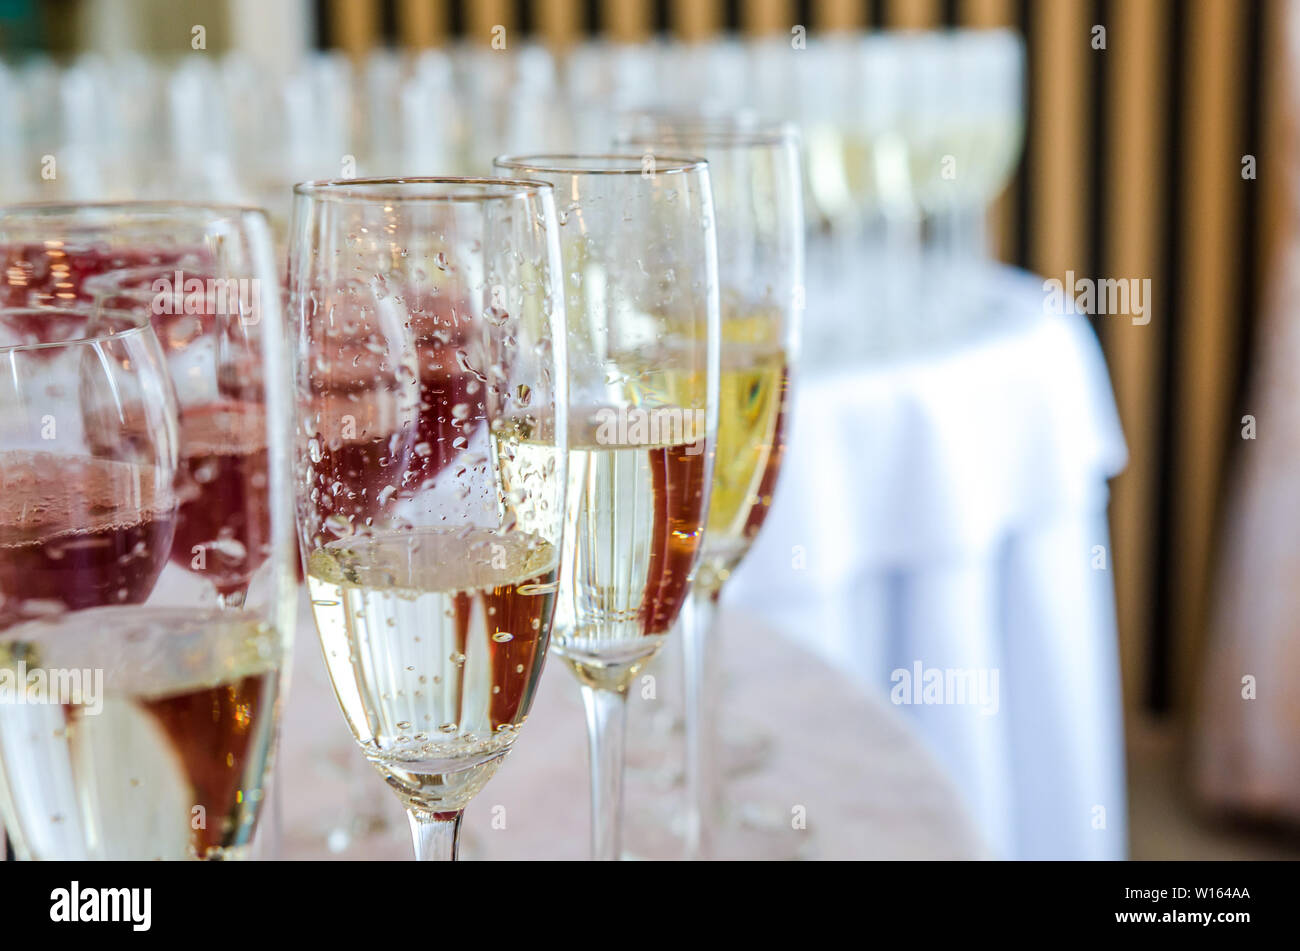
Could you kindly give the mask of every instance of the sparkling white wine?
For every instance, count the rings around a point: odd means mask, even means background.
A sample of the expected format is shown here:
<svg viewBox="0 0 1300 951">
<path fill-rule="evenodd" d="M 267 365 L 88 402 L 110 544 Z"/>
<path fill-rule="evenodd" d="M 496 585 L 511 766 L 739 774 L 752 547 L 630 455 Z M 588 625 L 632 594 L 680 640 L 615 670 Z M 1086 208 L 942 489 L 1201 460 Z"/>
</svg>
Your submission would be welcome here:
<svg viewBox="0 0 1300 951">
<path fill-rule="evenodd" d="M 492 775 L 530 709 L 547 648 L 557 563 L 555 547 L 534 532 L 418 529 L 341 538 L 311 553 L 307 580 L 322 648 L 339 703 L 364 753 L 408 803 L 433 812 L 461 809 Z"/>
<path fill-rule="evenodd" d="M 743 558 L 764 521 L 772 499 L 783 452 L 785 414 L 789 393 L 788 359 L 779 339 L 786 315 L 779 310 L 728 302 L 722 328 L 723 339 L 718 404 L 718 420 L 707 527 L 695 584 L 706 590 L 717 590 Z M 663 374 L 665 391 L 673 398 L 688 396 L 699 384 L 698 374 L 668 372 Z"/>
<path fill-rule="evenodd" d="M 276 631 L 251 613 L 139 607 L 103 607 L 10 628 L 0 640 L 0 810 L 20 856 L 38 859 L 221 859 L 242 857 L 253 834 L 273 744 L 282 650 Z"/>
<path fill-rule="evenodd" d="M 755 352 L 741 346 L 729 349 L 720 378 L 718 435 L 707 534 L 697 583 L 709 587 L 721 584 L 746 553 L 766 515 L 781 458 L 785 404 L 788 392 L 788 369 L 783 351 Z"/>
<path fill-rule="evenodd" d="M 692 411 L 674 408 L 639 410 L 581 412 L 571 429 L 564 551 L 559 573 L 559 597 L 555 613 L 554 648 L 585 682 L 621 688 L 656 651 L 676 620 L 689 589 L 706 517 L 707 440 L 695 437 L 704 430 Z M 523 483 L 521 474 L 541 468 L 557 450 L 544 444 L 499 439 L 497 445 L 503 482 L 508 493 Z"/>
</svg>

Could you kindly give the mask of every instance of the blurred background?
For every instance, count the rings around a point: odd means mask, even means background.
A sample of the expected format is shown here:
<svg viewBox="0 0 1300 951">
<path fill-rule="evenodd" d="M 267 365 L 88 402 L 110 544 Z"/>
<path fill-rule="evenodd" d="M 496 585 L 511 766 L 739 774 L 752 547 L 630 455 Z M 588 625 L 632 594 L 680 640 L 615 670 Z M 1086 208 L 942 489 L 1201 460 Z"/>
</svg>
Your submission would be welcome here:
<svg viewBox="0 0 1300 951">
<path fill-rule="evenodd" d="M 1043 279 L 1150 281 L 1143 313 L 1082 318 L 1100 344 L 1109 378 L 1081 383 L 1081 399 L 1100 404 L 1096 454 L 1080 454 L 1081 480 L 1109 481 L 1109 531 L 1084 537 L 1073 557 L 1106 577 L 1101 594 L 1067 580 L 1041 589 L 1062 611 L 1100 619 L 1086 631 L 1035 626 L 1032 637 L 1093 638 L 1101 663 L 1076 670 L 1060 657 L 1062 680 L 1095 697 L 1122 696 L 1130 856 L 1137 858 L 1300 857 L 1300 650 L 1296 640 L 1300 603 L 1300 398 L 1293 373 L 1300 350 L 1287 263 L 1294 235 L 1293 71 L 1298 14 L 1288 0 L 479 0 L 209 0 L 3 0 L 0 4 L 0 200 L 15 201 L 128 197 L 213 198 L 265 205 L 284 229 L 291 182 L 316 177 L 484 172 L 499 151 L 605 147 L 621 113 L 655 107 L 793 120 L 803 135 L 810 262 L 803 380 L 956 355 L 1004 294 L 1032 308 L 1047 294 Z M 1056 398 L 1032 389 L 1009 394 L 995 428 L 1034 431 L 1035 404 Z M 851 636 L 818 650 L 886 699 L 889 680 L 867 663 L 853 670 Z M 967 778 L 962 740 L 919 722 L 960 791 Z M 993 469 L 989 477 L 1034 480 L 1056 460 L 1039 439 L 1018 477 Z M 984 823 L 997 793 L 969 804 L 988 840 L 1002 839 Z M 852 445 L 846 467 L 871 468 L 877 447 Z M 779 522 L 764 565 L 790 559 Z M 788 475 L 781 503 L 816 489 Z M 928 654 L 906 646 L 883 655 L 881 664 Z M 970 371 L 976 388 L 988 383 L 996 361 Z M 897 637 L 897 617 L 881 615 L 882 638 Z M 1014 775 L 1052 768 L 1028 755 Z M 1111 684 L 1105 655 L 1117 650 L 1119 681 Z M 1040 359 L 1028 348 L 1004 357 L 1022 364 Z M 993 848 L 1004 854 L 1044 854 L 1029 847 Z M 1060 428 L 1073 417 L 1055 414 L 1042 425 Z M 1124 433 L 1106 435 L 1112 411 Z M 845 491 L 871 491 L 866 475 Z"/>
</svg>

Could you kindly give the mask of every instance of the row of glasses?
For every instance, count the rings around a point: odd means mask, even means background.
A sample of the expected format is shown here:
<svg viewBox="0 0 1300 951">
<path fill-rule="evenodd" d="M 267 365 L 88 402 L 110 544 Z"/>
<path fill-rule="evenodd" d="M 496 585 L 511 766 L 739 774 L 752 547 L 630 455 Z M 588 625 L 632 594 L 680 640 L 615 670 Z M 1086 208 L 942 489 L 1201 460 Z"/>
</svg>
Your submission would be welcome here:
<svg viewBox="0 0 1300 951">
<path fill-rule="evenodd" d="M 0 710 L 0 807 L 15 853 L 21 858 L 237 858 L 248 854 L 269 782 L 292 628 L 292 514 L 288 493 L 288 391 L 279 295 L 267 222 L 259 212 L 213 207 L 137 204 L 13 207 L 0 210 L 0 254 L 4 258 L 0 336 L 0 486 L 0 671 L 12 686 Z M 155 273 L 152 296 L 111 293 L 95 281 L 144 268 Z"/>
<path fill-rule="evenodd" d="M 671 633 L 690 595 L 708 519 L 718 427 L 719 319 L 715 220 L 709 169 L 699 158 L 626 153 L 605 155 L 544 155 L 497 158 L 497 171 L 548 181 L 560 197 L 558 216 L 569 330 L 569 385 L 571 432 L 564 549 L 553 649 L 580 681 L 587 721 L 591 780 L 592 855 L 599 861 L 620 858 L 627 690 Z"/>
<path fill-rule="evenodd" d="M 720 441 L 720 305 L 714 201 L 706 162 L 646 152 L 603 156 L 529 156 L 496 160 L 506 180 L 427 179 L 320 182 L 297 188 L 288 284 L 297 371 L 293 474 L 301 549 L 321 646 L 340 706 L 364 754 L 407 806 L 418 858 L 455 858 L 461 811 L 498 768 L 528 713 L 549 643 L 580 679 L 587 708 L 591 751 L 593 855 L 619 857 L 625 692 L 676 625 L 704 556 L 707 579 L 730 570 L 742 525 L 730 474 L 723 478 L 724 522 L 711 556 L 704 542 Z M 150 392 L 124 407 L 125 385 L 113 381 L 108 426 L 85 416 L 100 404 L 58 373 L 40 378 L 78 393 L 80 468 L 58 483 L 83 484 L 76 497 L 93 499 L 101 482 L 131 478 L 117 494 L 136 509 L 112 514 L 108 543 L 93 515 L 68 504 L 59 525 L 7 525 L 4 643 L 8 663 L 128 644 L 131 673 L 115 672 L 112 690 L 124 713 L 99 731 L 63 723 L 42 739 L 24 719 L 4 718 L 10 749 L 58 761 L 85 830 L 31 807 L 60 801 L 6 761 L 2 803 L 22 856 L 131 855 L 126 841 L 102 839 L 108 809 L 86 765 L 85 737 L 130 746 L 114 768 L 165 797 L 186 789 L 200 815 L 234 797 L 243 808 L 221 814 L 225 837 L 190 832 L 182 853 L 210 858 L 239 854 L 252 834 L 275 729 L 291 579 L 284 560 L 286 449 L 273 421 L 286 419 L 278 287 L 271 278 L 265 222 L 232 213 L 142 205 L 133 209 L 14 209 L 5 215 L 11 252 L 9 296 L 30 306 L 6 312 L 17 339 L 4 350 L 13 362 L 65 348 L 81 374 L 111 370 L 138 375 Z M 728 301 L 733 371 L 754 356 L 760 399 L 782 406 L 787 370 L 783 324 L 760 317 L 763 297 Z M 19 427 L 5 439 L 5 484 L 44 486 L 47 463 Z M 76 573 L 59 577 L 60 603 L 25 584 L 24 532 L 36 535 L 38 554 Z M 770 480 L 779 414 L 760 408 L 767 448 L 742 447 L 752 496 Z M 194 716 L 218 695 L 232 704 L 231 728 L 258 738 L 250 747 Z M 158 826 L 184 814 L 160 800 L 144 811 L 116 801 L 111 806 Z M 147 744 L 140 720 L 168 733 L 172 744 Z M 134 339 L 150 359 L 103 353 Z M 129 839 L 163 856 L 165 835 Z M 241 297 L 236 276 L 267 287 Z M 168 605 L 183 590 L 192 604 L 180 614 Z"/>
<path fill-rule="evenodd" d="M 1025 52 L 1022 37 L 1008 29 L 846 34 L 817 38 L 797 64 L 787 114 L 798 114 L 804 127 L 805 195 L 819 272 L 811 287 L 823 297 L 813 314 L 833 315 L 870 285 L 872 299 L 855 341 L 846 340 L 844 329 L 836 320 L 813 321 L 808 330 L 807 347 L 810 361 L 836 364 L 917 346 L 980 318 L 981 308 L 974 304 L 988 266 L 988 209 L 1013 175 L 1023 141 Z M 825 296 L 841 288 L 844 300 Z"/>
<path fill-rule="evenodd" d="M 513 178 L 380 180 L 320 183 L 297 188 L 290 273 L 290 305 L 298 323 L 298 503 L 313 611 L 337 698 L 363 752 L 405 803 L 420 859 L 455 859 L 462 811 L 501 764 L 529 711 L 549 646 L 566 662 L 582 683 L 591 745 L 593 856 L 619 856 L 625 702 L 628 686 L 670 633 L 687 598 L 707 515 L 717 401 L 718 311 L 712 201 L 704 162 L 664 158 L 648 169 L 639 155 L 498 158 L 497 170 Z"/>
<path fill-rule="evenodd" d="M 799 319 L 803 304 L 803 239 L 799 139 L 791 127 L 762 124 L 751 117 L 730 119 L 690 113 L 645 112 L 626 116 L 616 139 L 650 157 L 664 149 L 704 156 L 709 166 L 716 210 L 720 300 L 720 367 L 718 428 L 708 524 L 690 606 L 683 616 L 685 709 L 686 855 L 696 859 L 714 854 L 711 832 L 720 819 L 716 737 L 721 721 L 713 704 L 721 682 L 714 620 L 723 587 L 740 564 L 764 522 L 772 502 L 784 450 L 791 376 L 797 356 Z"/>
</svg>

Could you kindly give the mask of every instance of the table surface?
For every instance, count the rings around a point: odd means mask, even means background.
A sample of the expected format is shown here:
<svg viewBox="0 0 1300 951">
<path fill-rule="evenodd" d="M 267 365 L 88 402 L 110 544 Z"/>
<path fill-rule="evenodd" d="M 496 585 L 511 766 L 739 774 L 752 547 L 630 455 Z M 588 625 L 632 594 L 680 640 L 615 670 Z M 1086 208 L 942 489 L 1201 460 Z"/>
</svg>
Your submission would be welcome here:
<svg viewBox="0 0 1300 951">
<path fill-rule="evenodd" d="M 739 608 L 723 608 L 719 632 L 724 675 L 717 706 L 724 716 L 722 764 L 729 817 L 718 840 L 717 857 L 778 859 L 973 858 L 986 854 L 951 785 L 897 712 L 856 690 L 840 675 Z M 412 851 L 400 803 L 361 757 L 334 702 L 304 597 L 300 606 L 293 679 L 286 709 L 280 766 L 281 856 L 290 859 L 407 859 Z M 467 810 L 462 837 L 462 859 L 585 859 L 588 853 L 589 806 L 584 718 L 577 683 L 560 664 L 549 663 L 531 716 L 502 769 Z M 678 694 L 677 656 L 666 653 L 654 674 L 658 700 L 632 693 L 630 703 L 625 851 L 632 857 L 680 858 L 681 842 L 674 825 L 681 815 L 681 736 L 672 698 Z M 804 829 L 794 828 L 797 815 L 807 817 Z"/>
</svg>

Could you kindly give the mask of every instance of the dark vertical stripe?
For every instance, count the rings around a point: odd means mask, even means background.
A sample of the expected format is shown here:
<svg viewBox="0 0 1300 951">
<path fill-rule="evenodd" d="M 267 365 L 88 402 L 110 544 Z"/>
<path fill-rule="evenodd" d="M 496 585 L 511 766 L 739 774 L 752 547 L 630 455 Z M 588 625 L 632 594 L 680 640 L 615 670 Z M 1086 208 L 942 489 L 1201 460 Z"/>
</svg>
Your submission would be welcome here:
<svg viewBox="0 0 1300 951">
<path fill-rule="evenodd" d="M 940 23 L 947 28 L 955 28 L 960 25 L 959 4 L 959 0 L 943 0 L 941 7 Z"/>
<path fill-rule="evenodd" d="M 812 0 L 797 0 L 795 7 L 795 18 L 794 23 L 797 25 L 804 25 L 806 29 L 811 29 L 811 25 L 814 21 L 813 4 Z"/>
<path fill-rule="evenodd" d="M 1239 410 L 1228 419 L 1228 436 L 1223 445 L 1232 447 L 1239 439 L 1240 417 L 1251 411 L 1246 405 L 1249 398 L 1250 370 L 1255 353 L 1255 344 L 1261 303 L 1260 285 L 1268 276 L 1258 257 L 1261 251 L 1259 230 L 1260 220 L 1258 180 L 1241 179 L 1242 231 L 1239 240 L 1242 296 L 1241 303 L 1241 346 L 1235 371 L 1234 404 Z M 1245 126 L 1241 154 L 1256 157 L 1256 175 L 1274 173 L 1273 168 L 1263 169 L 1263 134 L 1264 112 L 1268 105 L 1263 99 L 1264 90 L 1265 44 L 1264 34 L 1266 17 L 1263 0 L 1249 0 L 1246 11 L 1248 19 L 1246 61 L 1250 66 L 1243 83 Z"/>
<path fill-rule="evenodd" d="M 584 6 L 586 15 L 585 20 L 587 27 L 587 35 L 593 37 L 599 36 L 603 32 L 605 25 L 600 0 L 586 0 Z"/>
<path fill-rule="evenodd" d="M 392 47 L 399 45 L 396 4 L 398 0 L 380 0 L 380 39 L 385 46 Z"/>
<path fill-rule="evenodd" d="M 1089 28 L 1088 42 L 1091 53 L 1089 62 L 1091 134 L 1090 198 L 1091 204 L 1088 217 L 1089 237 L 1085 270 L 1096 279 L 1107 276 L 1126 277 L 1131 275 L 1102 275 L 1101 270 L 1105 265 L 1104 245 L 1108 197 L 1106 169 L 1108 134 L 1107 108 L 1108 104 L 1110 49 L 1098 50 L 1092 49 L 1092 28 L 1099 24 L 1106 28 L 1109 48 L 1109 0 L 1093 0 L 1093 27 Z M 1108 338 L 1109 320 L 1093 321 L 1104 344 Z"/>
<path fill-rule="evenodd" d="M 885 0 L 867 0 L 867 12 L 866 21 L 871 29 L 880 30 L 886 28 L 886 21 Z"/>
<path fill-rule="evenodd" d="M 725 31 L 738 34 L 743 28 L 740 9 L 740 0 L 725 0 L 723 7 L 723 21 L 722 26 Z"/>
<path fill-rule="evenodd" d="M 1235 241 L 1223 243 L 1225 254 L 1232 248 L 1241 249 L 1236 262 L 1240 291 L 1237 323 L 1239 344 L 1228 404 L 1224 408 L 1222 452 L 1217 463 L 1224 475 L 1220 481 L 1213 524 L 1213 539 L 1222 539 L 1232 507 L 1226 503 L 1229 495 L 1238 487 L 1234 469 L 1243 457 L 1236 449 L 1253 445 L 1241 439 L 1242 416 L 1258 413 L 1251 401 L 1252 370 L 1256 355 L 1255 347 L 1264 299 L 1261 292 L 1269 275 L 1260 255 L 1260 196 L 1258 180 L 1242 179 L 1239 165 L 1235 173 L 1239 179 L 1240 229 Z M 1248 0 L 1243 15 L 1247 18 L 1245 60 L 1248 68 L 1240 83 L 1238 106 L 1244 116 L 1240 154 L 1255 156 L 1256 175 L 1269 174 L 1263 167 L 1263 115 L 1269 104 L 1264 99 L 1265 42 L 1264 33 L 1267 16 L 1263 0 Z"/>
<path fill-rule="evenodd" d="M 1169 614 L 1175 593 L 1171 553 L 1175 519 L 1174 495 L 1178 482 L 1177 460 L 1179 447 L 1175 421 L 1178 412 L 1177 399 L 1181 374 L 1177 359 L 1184 291 L 1181 284 L 1182 233 L 1185 215 L 1181 200 L 1184 176 L 1182 143 L 1186 93 L 1184 82 L 1190 18 L 1176 14 L 1170 27 L 1172 40 L 1169 61 L 1169 119 L 1164 153 L 1161 158 L 1168 173 L 1166 184 L 1166 209 L 1161 288 L 1167 302 L 1163 354 L 1165 370 L 1164 399 L 1160 409 L 1159 468 L 1153 560 L 1157 572 L 1148 669 L 1148 701 L 1152 712 L 1167 713 L 1171 706 L 1173 633 Z"/>
<path fill-rule="evenodd" d="M 655 34 L 666 37 L 671 36 L 672 32 L 670 5 L 669 0 L 653 0 L 653 14 L 651 29 Z"/>
<path fill-rule="evenodd" d="M 1021 0 L 1017 17 L 1022 34 L 1025 38 L 1025 63 L 1024 80 L 1025 126 L 1024 147 L 1017 184 L 1015 265 L 1024 268 L 1030 265 L 1031 257 L 1030 250 L 1033 242 L 1031 204 L 1033 200 L 1032 187 L 1034 164 L 1036 160 L 1032 130 L 1037 119 L 1038 104 L 1032 80 L 1037 56 L 1033 33 L 1034 0 Z"/>
<path fill-rule="evenodd" d="M 332 44 L 328 0 L 315 0 L 313 5 L 315 38 L 315 45 L 317 50 L 328 50 Z"/>
<path fill-rule="evenodd" d="M 532 37 L 536 31 L 536 25 L 534 15 L 534 7 L 537 0 L 515 0 L 515 21 L 518 32 L 526 37 Z"/>
<path fill-rule="evenodd" d="M 465 13 L 462 4 L 469 0 L 449 0 L 448 7 L 449 14 L 448 35 L 454 39 L 462 39 L 465 35 L 467 27 Z"/>
</svg>

